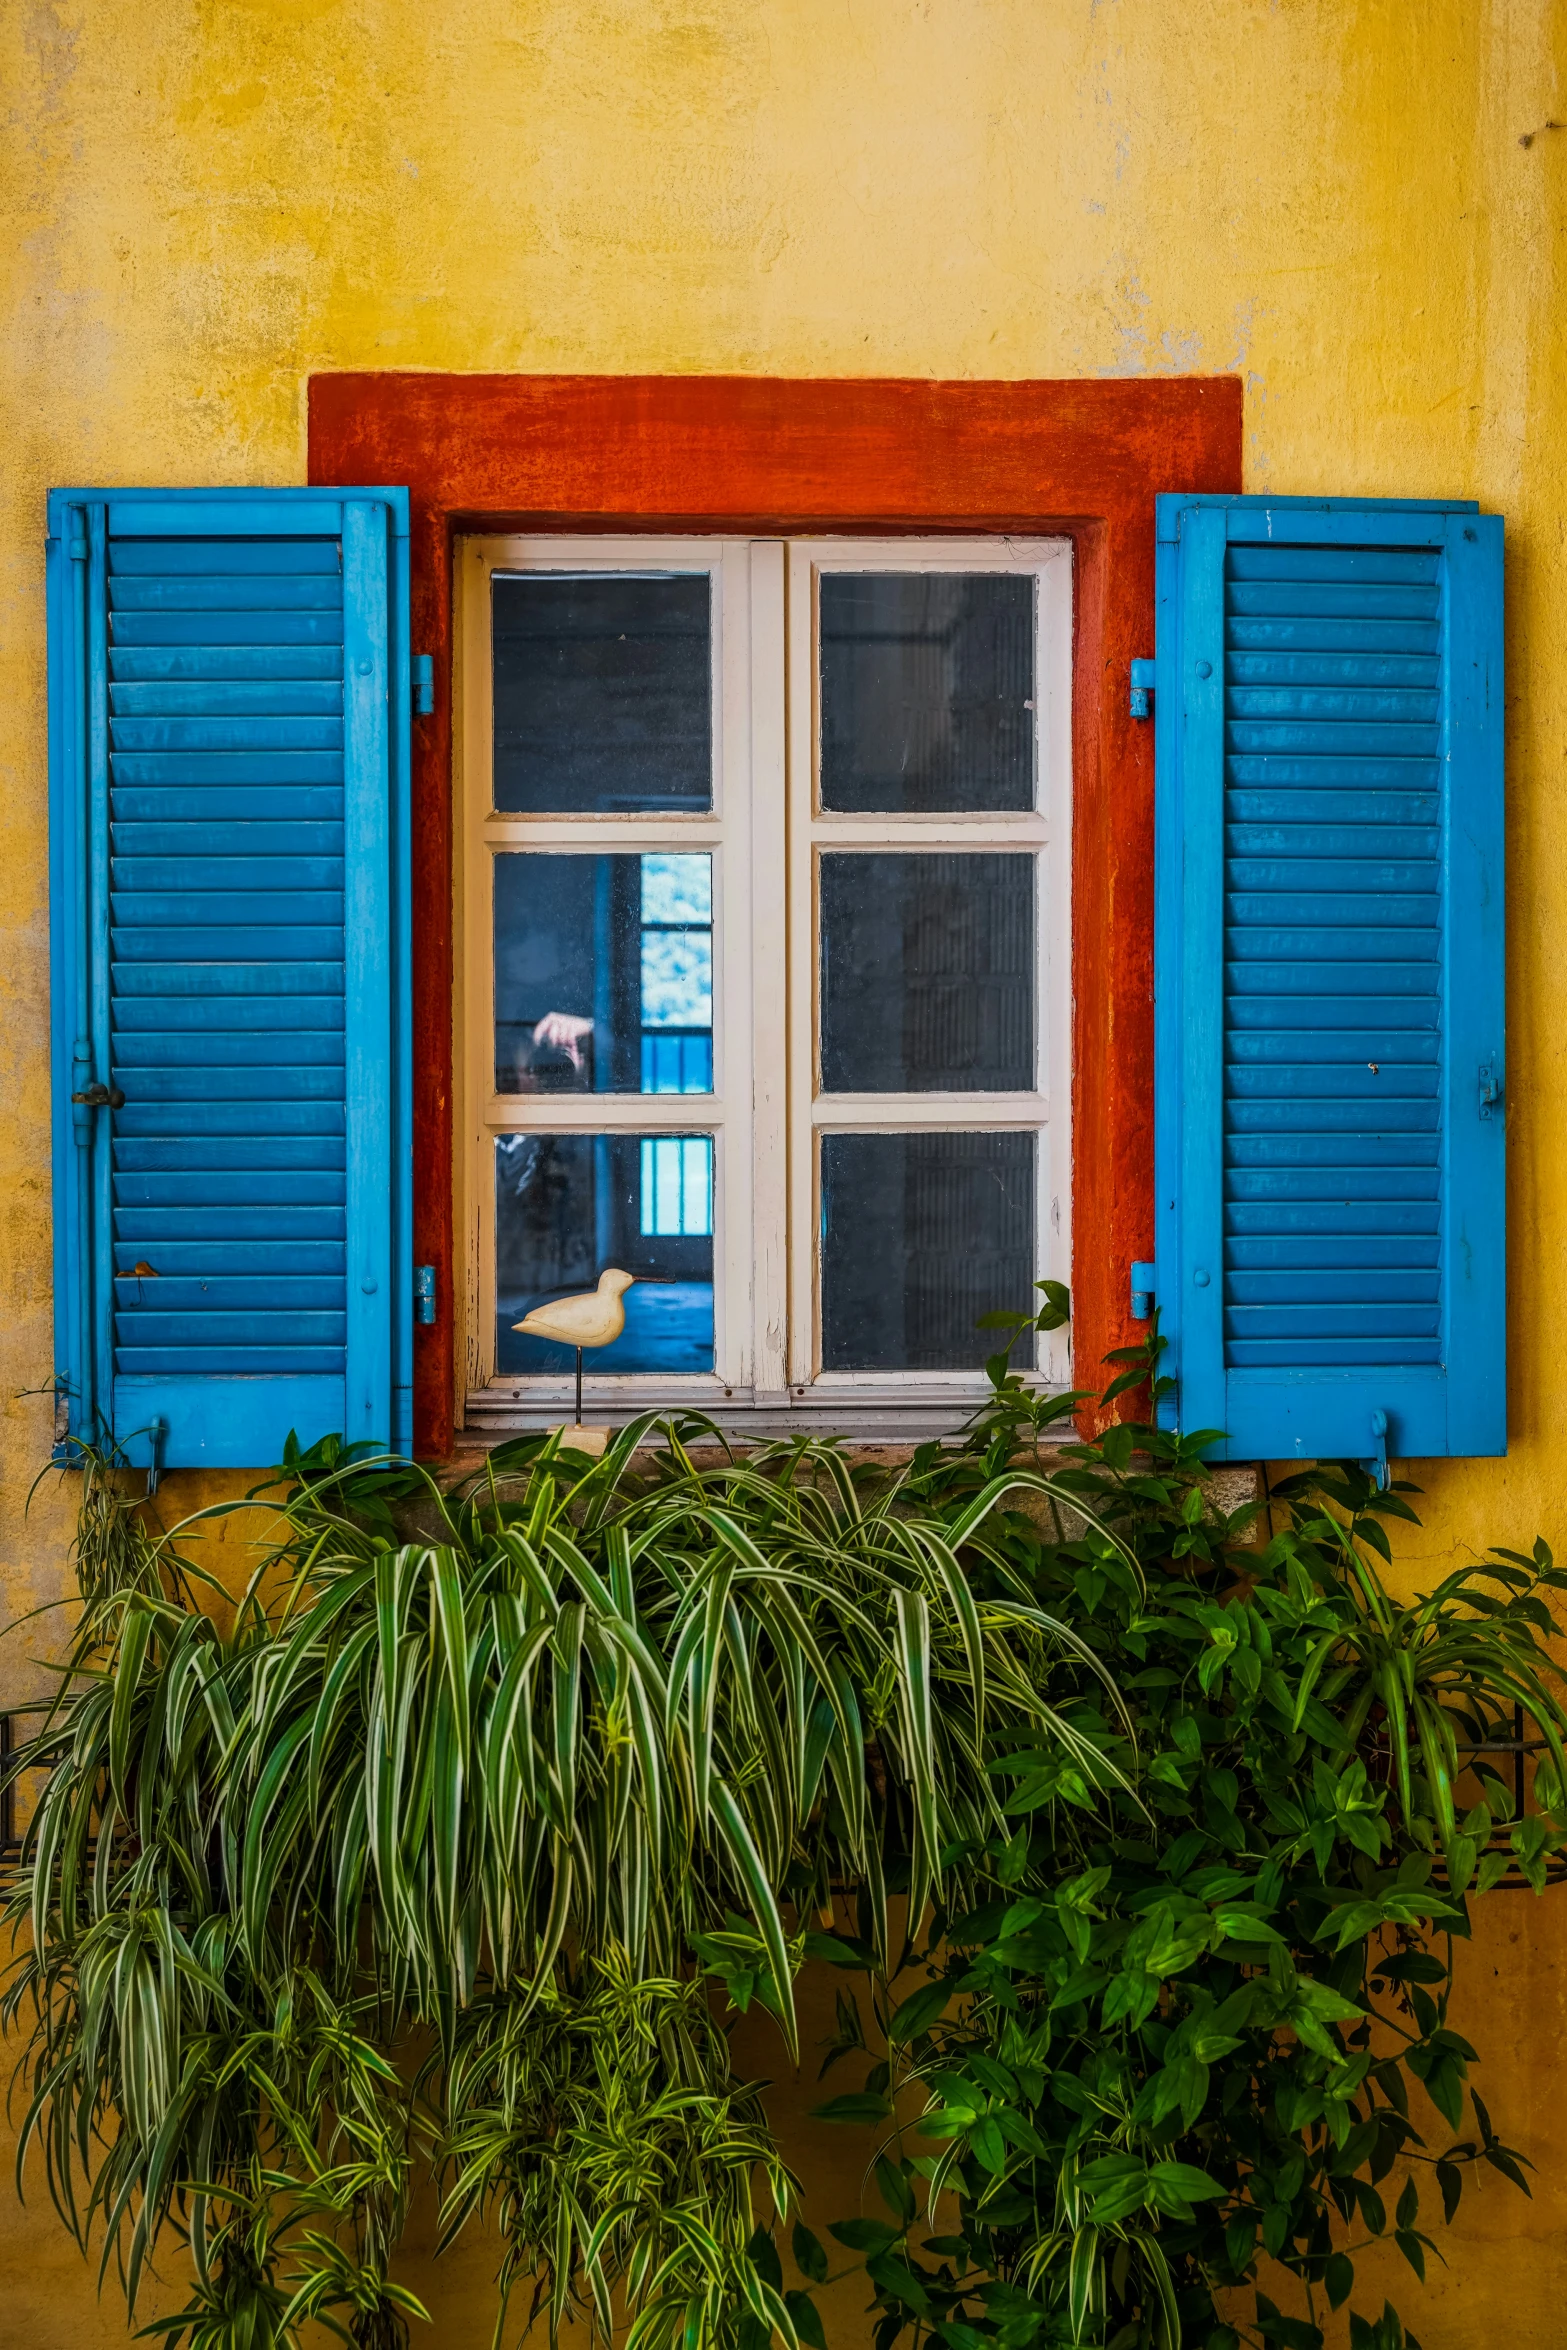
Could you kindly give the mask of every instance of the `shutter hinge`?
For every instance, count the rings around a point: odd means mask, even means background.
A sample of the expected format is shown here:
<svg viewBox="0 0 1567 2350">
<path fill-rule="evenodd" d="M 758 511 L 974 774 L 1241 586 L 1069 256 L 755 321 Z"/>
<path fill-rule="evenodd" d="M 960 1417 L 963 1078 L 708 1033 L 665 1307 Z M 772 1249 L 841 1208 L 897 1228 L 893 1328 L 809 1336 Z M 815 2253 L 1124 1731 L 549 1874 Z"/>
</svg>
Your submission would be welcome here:
<svg viewBox="0 0 1567 2350">
<path fill-rule="evenodd" d="M 1375 1407 L 1370 1416 L 1370 1430 L 1375 1451 L 1359 1464 L 1380 1492 L 1388 1490 L 1391 1480 L 1388 1452 L 1389 1432 L 1389 1419 L 1386 1410 Z"/>
<path fill-rule="evenodd" d="M 82 1090 L 73 1092 L 70 1097 L 73 1103 L 95 1108 L 107 1107 L 113 1109 L 118 1109 L 124 1106 L 126 1096 L 116 1087 L 98 1080 Z"/>
<path fill-rule="evenodd" d="M 72 1101 L 76 1105 L 73 1125 L 78 1146 L 84 1150 L 91 1147 L 95 1130 L 84 1091 L 79 1089 L 72 1093 Z M 76 1076 L 85 1083 L 89 1081 L 92 1064 L 92 1049 L 89 1040 L 78 1036 L 73 1045 L 71 1074 Z"/>
<path fill-rule="evenodd" d="M 1132 1319 L 1147 1320 L 1152 1317 L 1157 1289 L 1157 1268 L 1154 1261 L 1132 1261 L 1130 1269 L 1131 1309 Z"/>
<path fill-rule="evenodd" d="M 1156 662 L 1151 659 L 1133 659 L 1130 664 L 1130 714 L 1133 719 L 1144 720 L 1152 714 L 1152 698 L 1156 684 Z"/>
<path fill-rule="evenodd" d="M 437 1318 L 435 1266 L 421 1264 L 414 1269 L 414 1318 L 418 1324 L 433 1325 Z"/>
<path fill-rule="evenodd" d="M 162 1416 L 154 1415 L 149 1424 L 149 1464 L 147 1476 L 146 1493 L 149 1498 L 156 1494 L 163 1471 L 162 1455 L 168 1432 L 168 1424 Z"/>
<path fill-rule="evenodd" d="M 1504 1079 L 1499 1058 L 1490 1058 L 1480 1064 L 1478 1075 L 1479 1097 L 1478 1115 L 1483 1120 L 1489 1120 L 1493 1109 L 1503 1101 Z"/>
<path fill-rule="evenodd" d="M 412 709 L 415 716 L 431 715 L 434 710 L 434 664 L 433 655 L 412 655 L 411 668 Z"/>
</svg>

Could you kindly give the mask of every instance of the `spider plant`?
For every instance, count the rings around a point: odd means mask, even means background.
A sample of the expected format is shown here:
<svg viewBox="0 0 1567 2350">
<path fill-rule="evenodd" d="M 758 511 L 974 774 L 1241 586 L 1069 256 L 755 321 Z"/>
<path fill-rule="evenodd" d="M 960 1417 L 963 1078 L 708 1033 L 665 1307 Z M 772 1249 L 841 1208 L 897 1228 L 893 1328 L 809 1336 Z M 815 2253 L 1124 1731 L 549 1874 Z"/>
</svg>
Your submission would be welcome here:
<svg viewBox="0 0 1567 2350">
<path fill-rule="evenodd" d="M 875 1946 L 885 1951 L 887 1853 L 904 1856 L 910 1911 L 921 1914 L 948 1850 L 968 1850 L 1000 1816 L 985 1759 L 987 1737 L 1037 1732 L 1076 1752 L 1084 1743 L 1046 1695 L 1059 1656 L 1098 1670 L 1083 1638 L 1021 1597 L 975 1602 L 959 1551 L 983 1542 L 986 1521 L 1009 1491 L 1053 1484 L 1040 1474 L 1001 1474 L 949 1518 L 909 1508 L 897 1479 L 871 1486 L 831 1445 L 796 1445 L 699 1468 L 674 1431 L 650 1475 L 631 1473 L 652 1423 L 640 1421 L 585 1475 L 551 1447 L 525 1447 L 457 1498 L 422 1480 L 426 1539 L 395 1541 L 351 1511 L 360 1468 L 305 1479 L 285 1505 L 293 1576 L 227 1764 L 226 1788 L 245 1890 L 238 1925 L 252 1964 L 266 1970 L 272 1936 L 291 1947 L 306 1917 L 347 1967 L 367 1887 L 387 1981 L 431 2018 L 471 1999 L 483 1970 L 500 1990 L 541 1986 L 569 1934 L 581 1955 L 617 1948 L 649 1975 L 677 1972 L 697 1932 L 739 1903 L 764 1941 L 785 2038 L 795 2053 L 784 1896 L 802 1913 L 825 1907 L 845 1877 L 872 1888 Z"/>
<path fill-rule="evenodd" d="M 787 2213 L 797 2189 L 770 2136 L 756 2086 L 731 2080 L 726 2037 L 716 2024 L 702 1982 L 640 1978 L 620 1953 L 592 1966 L 572 1997 L 552 1984 L 535 2006 L 491 1992 L 460 2012 L 440 2086 L 447 2127 L 439 2153 L 445 2244 L 476 2214 L 493 2214 L 502 2240 L 500 2329 L 517 2282 L 533 2280 L 530 2322 L 547 2303 L 552 2336 L 568 2312 L 575 2276 L 584 2278 L 592 2313 L 606 2342 L 614 2331 L 614 2296 L 623 2287 L 631 2318 L 626 2350 L 673 2350 L 680 2342 L 719 2340 L 746 2309 L 768 2336 L 795 2333 L 790 2308 L 748 2256 L 757 2223 L 752 2182 L 765 2181 L 771 2213 Z"/>
<path fill-rule="evenodd" d="M 626 1428 L 596 1465 L 530 1439 L 454 1494 L 419 1470 L 328 1444 L 292 1458 L 274 1487 L 282 1533 L 222 1632 L 184 1530 L 153 1538 L 95 1465 L 96 1574 L 64 1683 L 24 1761 L 46 1774 L 8 1916 L 27 1936 L 6 1994 L 6 2021 L 30 2015 L 20 2158 L 40 2143 L 55 2205 L 82 2242 L 96 2229 L 131 2304 L 161 2236 L 188 2240 L 196 2286 L 170 2337 L 291 2342 L 308 2316 L 364 2346 L 398 2342 L 416 2306 L 387 2279 L 413 2163 L 431 2140 L 447 2183 L 447 2233 L 487 2208 L 503 2226 L 503 2291 L 542 2261 L 551 2324 L 584 2300 L 601 2322 L 622 2285 L 648 2341 L 720 2342 L 743 2320 L 795 2340 L 792 2312 L 745 2258 L 750 2170 L 761 2161 L 780 2210 L 790 2191 L 756 2102 L 697 2013 L 690 1976 L 739 1926 L 751 1975 L 795 2052 L 792 1977 L 836 1886 L 860 1889 L 872 1949 L 890 1965 L 889 1894 L 903 1893 L 909 1919 L 967 1892 L 972 1855 L 1005 1826 L 989 1761 L 997 1746 L 1049 1743 L 1102 1783 L 1106 1766 L 1048 1695 L 1064 1658 L 1120 1701 L 1085 1639 L 1004 1581 L 977 1601 L 969 1571 L 1018 1488 L 1066 1501 L 1051 1476 L 1003 1469 L 947 1510 L 815 1443 L 697 1461 L 687 1428 Z M 1107 1525 L 1100 1538 L 1136 1572 L 1132 1551 Z"/>
</svg>

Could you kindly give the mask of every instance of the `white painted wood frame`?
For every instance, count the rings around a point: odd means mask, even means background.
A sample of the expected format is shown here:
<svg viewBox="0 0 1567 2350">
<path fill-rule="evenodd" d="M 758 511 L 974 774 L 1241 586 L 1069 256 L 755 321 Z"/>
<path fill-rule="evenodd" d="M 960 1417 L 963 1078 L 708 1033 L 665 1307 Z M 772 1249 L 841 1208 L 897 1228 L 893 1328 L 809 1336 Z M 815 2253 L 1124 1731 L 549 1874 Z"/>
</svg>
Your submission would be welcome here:
<svg viewBox="0 0 1567 2350">
<path fill-rule="evenodd" d="M 518 1131 L 711 1133 L 714 1150 L 715 1371 L 710 1375 L 590 1377 L 585 1409 L 595 1420 L 663 1406 L 701 1408 L 740 1433 L 822 1425 L 883 1442 L 949 1428 L 983 1391 L 980 1374 L 831 1375 L 820 1372 L 818 1136 L 826 1130 L 1038 1131 L 1038 1271 L 1065 1281 L 1070 1267 L 1070 542 L 997 539 L 795 541 L 593 535 L 579 538 L 466 537 L 457 546 L 457 966 L 453 1063 L 459 1089 L 458 1413 L 470 1429 L 517 1430 L 559 1418 L 571 1380 L 495 1373 L 495 1138 Z M 1025 849 L 1037 858 L 1037 1077 L 1032 1093 L 823 1096 L 817 1083 L 816 866 L 823 848 Z M 816 581 L 825 567 L 1023 571 L 1035 575 L 1038 802 L 1033 812 L 998 816 L 843 817 L 819 810 Z M 706 570 L 713 580 L 713 809 L 700 815 L 500 816 L 493 807 L 491 581 L 495 572 Z M 501 1095 L 494 1090 L 492 859 L 522 849 L 590 852 L 709 851 L 713 858 L 714 1093 Z M 1061 1340 L 1042 1340 L 1037 1377 L 1049 1386 L 1069 1384 L 1071 1366 Z"/>
<path fill-rule="evenodd" d="M 1037 1132 L 1035 1233 L 1039 1276 L 1069 1282 L 1071 1255 L 1071 543 L 1060 539 L 833 539 L 789 543 L 790 1168 L 791 1228 L 805 1243 L 790 1250 L 790 1384 L 796 1396 L 810 1391 L 851 1418 L 858 1399 L 883 1403 L 889 1387 L 926 1406 L 970 1407 L 986 1386 L 981 1373 L 903 1372 L 896 1376 L 825 1372 L 821 1366 L 820 1137 L 837 1131 L 978 1132 L 1022 1129 Z M 818 924 L 820 858 L 825 850 L 1028 851 L 1036 859 L 1036 1089 L 1031 1093 L 932 1092 L 828 1095 L 821 1086 Z M 822 810 L 818 580 L 828 571 L 1020 572 L 1035 576 L 1036 804 L 1032 811 L 1000 814 L 840 814 Z M 1070 1351 L 1065 1331 L 1040 1338 L 1036 1377 L 1049 1386 L 1070 1384 Z"/>
</svg>

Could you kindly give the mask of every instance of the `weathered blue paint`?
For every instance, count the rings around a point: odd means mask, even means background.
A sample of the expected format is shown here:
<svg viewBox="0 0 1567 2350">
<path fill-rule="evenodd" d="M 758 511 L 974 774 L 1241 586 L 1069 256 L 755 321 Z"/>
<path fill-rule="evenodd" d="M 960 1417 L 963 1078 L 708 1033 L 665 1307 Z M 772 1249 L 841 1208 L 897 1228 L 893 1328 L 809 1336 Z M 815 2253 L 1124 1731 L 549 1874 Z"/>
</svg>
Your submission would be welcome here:
<svg viewBox="0 0 1567 2350">
<path fill-rule="evenodd" d="M 1223 1430 L 1218 1457 L 1424 1457 L 1505 1451 L 1504 1119 L 1496 1115 L 1503 1055 L 1501 523 L 1467 503 L 1161 498 L 1156 724 L 1156 1134 L 1159 1300 L 1181 1427 Z"/>
<path fill-rule="evenodd" d="M 407 503 L 404 491 L 143 492 L 54 492 L 50 505 L 50 696 L 58 1374 L 71 1391 L 71 1433 L 114 1432 L 134 1460 L 153 1465 L 263 1466 L 279 1457 L 288 1430 L 408 1443 L 412 1305 L 409 1086 Z"/>
<path fill-rule="evenodd" d="M 397 1450 L 411 1451 L 413 1430 L 413 1115 L 411 747 L 410 551 L 407 494 L 400 490 L 390 513 L 390 595 L 388 601 L 388 664 L 391 723 L 391 797 L 389 847 L 392 875 L 389 982 L 394 1018 L 392 1303 L 393 1443 Z"/>
</svg>

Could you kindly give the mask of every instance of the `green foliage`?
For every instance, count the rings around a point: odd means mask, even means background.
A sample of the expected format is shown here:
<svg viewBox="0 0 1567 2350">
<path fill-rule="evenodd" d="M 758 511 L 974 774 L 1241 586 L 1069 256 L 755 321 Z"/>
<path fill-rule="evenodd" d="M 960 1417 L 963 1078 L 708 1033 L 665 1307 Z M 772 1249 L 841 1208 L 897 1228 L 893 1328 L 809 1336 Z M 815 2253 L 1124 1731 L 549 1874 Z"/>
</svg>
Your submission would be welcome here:
<svg viewBox="0 0 1567 2350">
<path fill-rule="evenodd" d="M 6 2021 L 31 2024 L 22 2058 L 21 2164 L 37 2145 L 60 2216 L 118 2269 L 132 2310 L 152 2248 L 169 2231 L 189 2241 L 195 2288 L 169 2339 L 285 2345 L 309 2317 L 374 2350 L 400 2344 L 418 2307 L 388 2276 L 416 2167 L 432 2159 L 445 2181 L 447 2236 L 485 2209 L 503 2228 L 502 2294 L 541 2265 L 550 2322 L 584 2307 L 603 2325 L 623 2286 L 641 2339 L 702 2345 L 777 2330 L 790 2348 L 821 2330 L 808 2296 L 785 2297 L 758 2269 L 750 2180 L 759 2163 L 781 2215 L 792 2185 L 690 1982 L 697 1967 L 771 2009 L 794 2047 L 793 1975 L 836 1882 L 862 1887 L 865 1955 L 890 1966 L 888 1898 L 964 1900 L 1003 1815 L 988 1746 L 1056 1745 L 1094 1771 L 1093 1750 L 1046 1694 L 1069 1655 L 1072 1687 L 1099 1669 L 1087 1645 L 1022 1596 L 975 1601 L 958 1553 L 1022 1487 L 1049 1505 L 1053 1479 L 1002 1467 L 942 1508 L 916 1504 L 827 1445 L 796 1444 L 699 1468 L 675 1427 L 648 1467 L 642 1420 L 591 1464 L 540 1438 L 507 1448 L 457 1494 L 414 1469 L 332 1441 L 289 1458 L 275 1488 L 283 1533 L 223 1631 L 179 1536 L 150 1540 L 105 1462 L 88 1455 L 81 1629 L 58 1696 L 22 1761 L 45 1779 L 7 1916 L 25 1938 L 5 1999 Z"/>
<path fill-rule="evenodd" d="M 964 1554 L 978 1604 L 1023 1597 L 1077 1632 L 1101 1668 L 1058 1705 L 1079 1743 L 993 1740 L 989 1757 L 1008 1825 L 963 1865 L 989 1881 L 976 1902 L 936 1914 L 902 1977 L 870 1976 L 885 2057 L 870 2067 L 876 2107 L 923 2105 L 917 2124 L 885 2132 L 876 2169 L 890 2217 L 834 2231 L 863 2254 L 880 2308 L 876 2349 L 933 2328 L 953 2350 L 1089 2343 L 1111 2350 L 1235 2350 L 1238 2343 L 1321 2350 L 1321 2318 L 1350 2299 L 1362 2247 L 1389 2239 L 1421 2278 L 1472 2164 L 1484 2162 L 1527 2190 L 1520 2157 L 1501 2142 L 1467 2076 L 1475 2053 L 1447 2020 L 1455 1937 L 1468 1933 L 1466 1893 L 1488 1889 L 1513 1859 L 1535 1890 L 1564 1844 L 1561 1699 L 1544 1649 L 1561 1575 L 1544 1548 L 1457 1571 L 1411 1605 L 1392 1599 L 1379 1576 L 1388 1520 L 1413 1520 L 1407 1485 L 1383 1492 L 1354 1464 L 1295 1478 L 1274 1492 L 1282 1527 L 1265 1546 L 1239 1547 L 1251 1511 L 1227 1519 L 1213 1507 L 1194 1439 L 1127 1424 L 1067 1450 L 1059 1476 L 1094 1522 L 996 1515 Z M 927 1451 L 914 1486 L 926 1503 L 948 1510 L 1036 1427 L 1037 1403 L 998 1361 L 993 1402 L 960 1458 Z M 1542 1749 L 1534 1814 L 1516 1819 L 1511 1791 L 1473 1748 L 1512 1732 L 1515 1706 Z M 1390 2306 L 1376 2320 L 1350 2313 L 1353 2350 L 1418 2350 Z M 1285 2317 L 1257 2282 L 1264 2260 L 1299 2279 L 1309 2316 Z M 1149 1390 L 1160 1341 L 1122 1356 L 1116 1391 Z M 818 2111 L 828 2120 L 871 2119 L 842 2095 Z M 866 2041 L 856 2009 L 828 2060 Z M 1124 1693 L 1133 1733 L 1102 1700 L 1106 1683 Z M 1418 2084 L 1444 2126 L 1435 2133 L 1410 2092 Z"/>
<path fill-rule="evenodd" d="M 19 2175 L 37 2153 L 60 2216 L 135 2301 L 156 2249 L 188 2246 L 188 2301 L 155 2328 L 174 2350 L 295 2350 L 309 2320 L 364 2350 L 401 2350 L 422 2310 L 392 2272 L 413 2185 L 434 2170 L 446 2245 L 482 2217 L 500 2238 L 496 2339 L 532 2320 L 626 2326 L 637 2350 L 826 2350 L 815 2298 L 830 2266 L 719 2017 L 759 2005 L 795 2051 L 794 1974 L 808 1957 L 867 1979 L 840 1993 L 822 2124 L 868 2131 L 877 2206 L 825 2229 L 872 2281 L 882 2350 L 908 2327 L 957 2349 L 1314 2350 L 1324 2314 L 1351 2301 L 1362 2246 L 1387 2239 L 1421 2274 L 1476 2162 L 1526 2184 L 1468 2077 L 1474 2056 L 1448 2020 L 1453 1948 L 1471 1900 L 1509 1869 L 1538 1889 L 1567 1842 L 1567 1725 L 1544 1651 L 1560 1577 L 1546 1552 L 1498 1555 L 1401 1604 L 1379 1576 L 1409 1496 L 1344 1465 L 1279 1488 L 1271 1540 L 1215 1510 L 1195 1436 L 1130 1424 L 1046 1448 L 1072 1398 L 1044 1398 L 1008 1366 L 1015 1337 L 1065 1321 L 1066 1293 L 1045 1283 L 1038 1310 L 999 1317 L 989 1403 L 955 1447 L 925 1446 L 895 1475 L 802 1441 L 731 1459 L 705 1422 L 626 1428 L 597 1463 L 528 1438 L 455 1492 L 362 1446 L 293 1447 L 274 1486 L 282 1535 L 237 1606 L 217 1606 L 182 1531 L 150 1538 L 109 1458 L 84 1457 L 79 1630 L 56 1698 L 16 1767 L 42 1780 L 6 1913 L 18 1940 L 3 2020 L 22 2029 Z M 1480 1750 L 1511 1733 L 1516 1708 L 1538 1746 L 1529 1810 Z M 1419 2350 L 1391 2307 L 1348 2315 L 1352 2350 Z M 1157 1390 L 1158 1338 L 1117 1358 L 1107 1402 Z M 1269 2300 L 1267 2261 L 1299 2281 L 1305 2319 Z M 805 2289 L 785 2287 L 782 2229 Z"/>
<path fill-rule="evenodd" d="M 585 2279 L 598 2327 L 607 2341 L 614 2329 L 613 2296 L 622 2287 L 629 2316 L 628 2350 L 671 2350 L 683 2340 L 714 2341 L 731 2332 L 742 2307 L 760 2321 L 764 2338 L 790 2324 L 774 2280 L 760 2276 L 750 2251 L 757 2229 L 752 2183 L 762 2174 L 774 2209 L 787 2209 L 795 2188 L 768 2134 L 756 2086 L 731 2081 L 726 2038 L 714 2023 L 701 1983 L 637 1979 L 623 1956 L 594 1968 L 582 1994 L 573 2000 L 551 1986 L 534 2007 L 495 1992 L 459 2011 L 451 2052 L 440 2061 L 440 2102 L 448 2120 L 441 2146 L 443 2245 L 478 2212 L 494 2218 L 503 2242 L 502 2314 L 518 2281 L 534 2282 L 530 2319 L 548 2302 L 552 2333 L 566 2315 L 574 2276 Z"/>
</svg>

